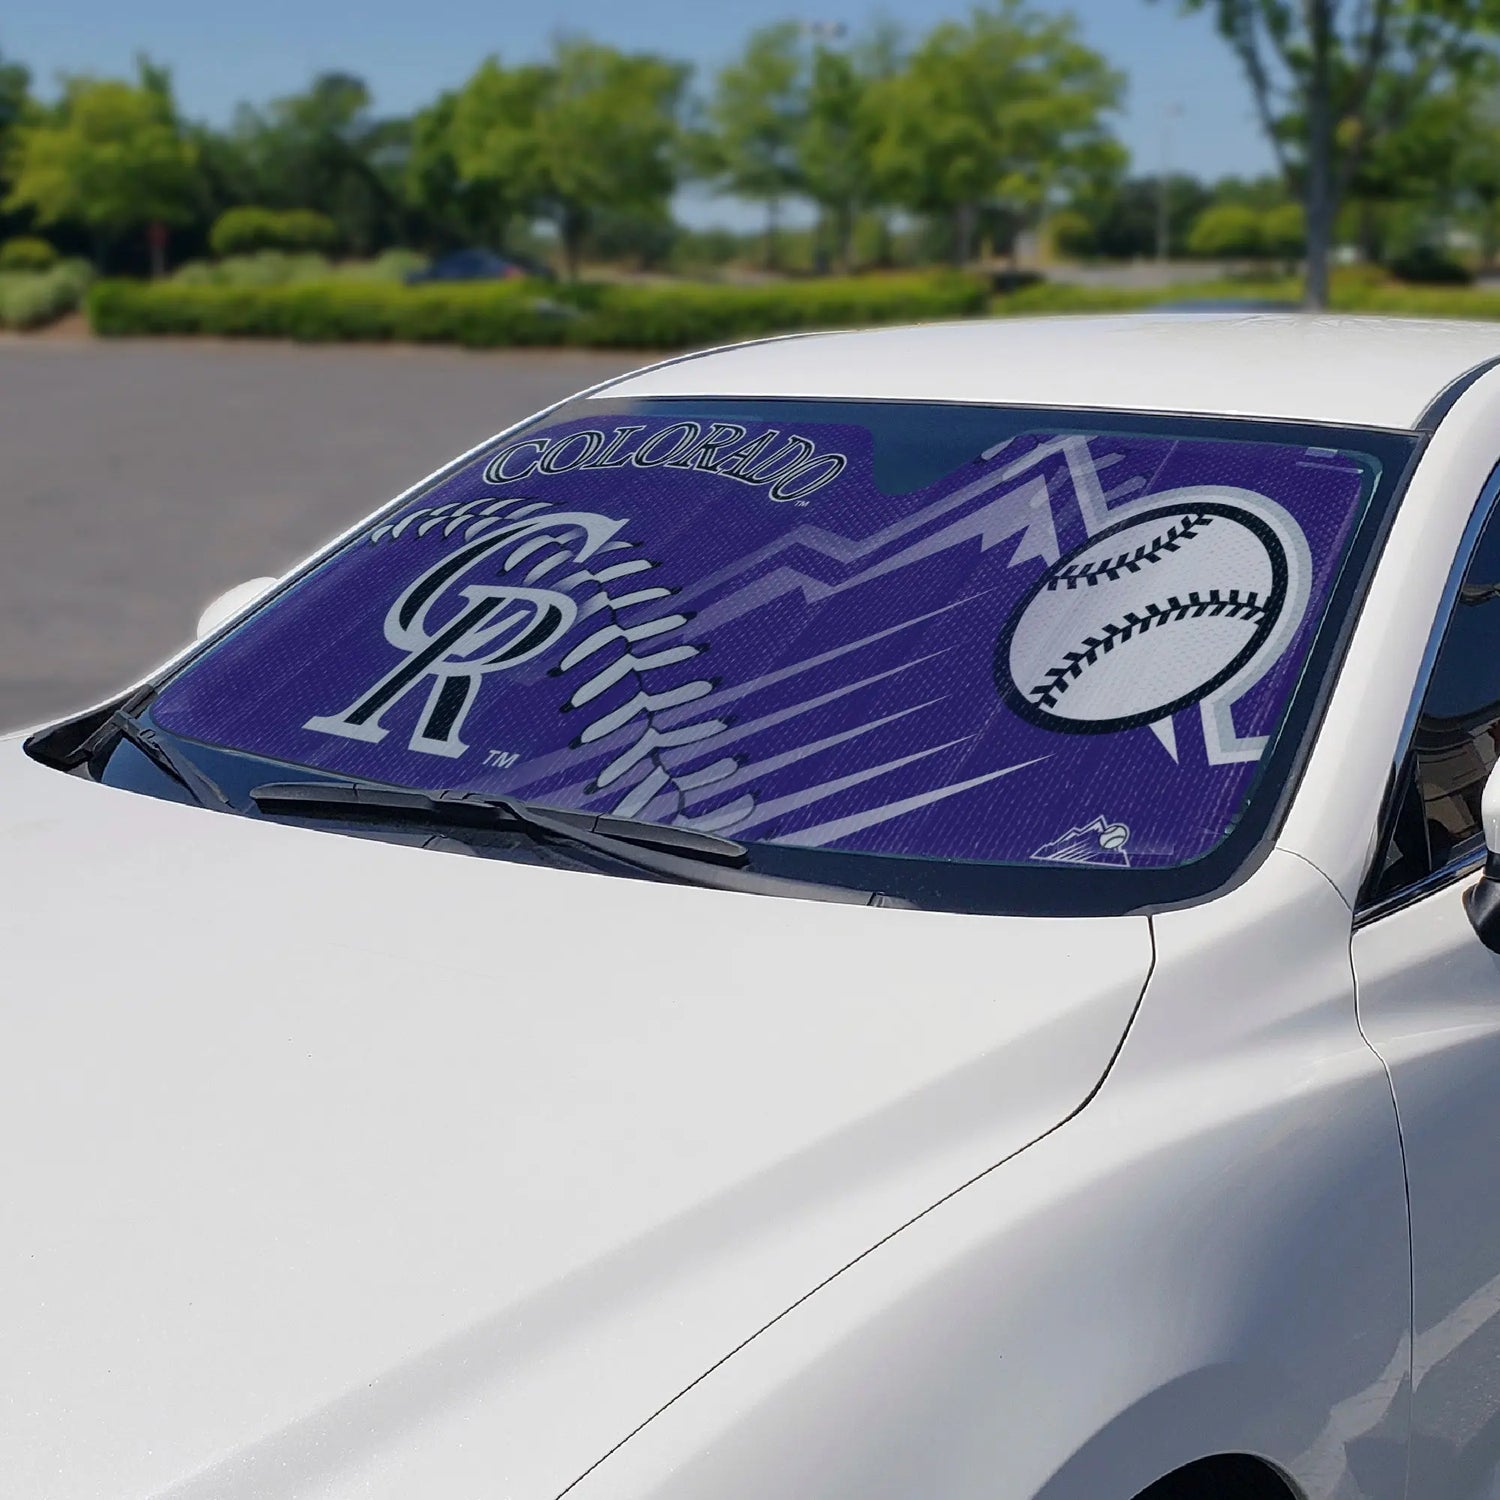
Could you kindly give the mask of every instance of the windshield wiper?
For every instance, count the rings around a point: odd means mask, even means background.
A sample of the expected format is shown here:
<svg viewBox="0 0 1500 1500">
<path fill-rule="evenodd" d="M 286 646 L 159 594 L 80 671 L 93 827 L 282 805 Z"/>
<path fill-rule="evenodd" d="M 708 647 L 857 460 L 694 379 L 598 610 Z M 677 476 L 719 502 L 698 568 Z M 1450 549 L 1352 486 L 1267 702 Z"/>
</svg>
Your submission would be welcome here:
<svg viewBox="0 0 1500 1500">
<path fill-rule="evenodd" d="M 202 805 L 231 811 L 231 801 L 215 782 L 174 749 L 155 729 L 143 723 L 122 707 L 109 716 L 100 734 L 112 731 L 136 748 L 161 771 L 186 789 Z"/>
<path fill-rule="evenodd" d="M 522 800 L 460 791 L 421 791 L 356 781 L 295 781 L 263 784 L 250 791 L 250 798 L 262 812 L 311 819 L 376 819 L 414 822 L 446 832 L 479 829 L 521 832 L 536 840 L 585 849 L 666 879 L 718 889 L 794 896 L 850 904 L 905 907 L 908 903 L 880 893 L 762 873 L 743 868 L 749 852 L 742 843 L 690 828 L 655 824 L 641 820 L 541 808 Z"/>
</svg>

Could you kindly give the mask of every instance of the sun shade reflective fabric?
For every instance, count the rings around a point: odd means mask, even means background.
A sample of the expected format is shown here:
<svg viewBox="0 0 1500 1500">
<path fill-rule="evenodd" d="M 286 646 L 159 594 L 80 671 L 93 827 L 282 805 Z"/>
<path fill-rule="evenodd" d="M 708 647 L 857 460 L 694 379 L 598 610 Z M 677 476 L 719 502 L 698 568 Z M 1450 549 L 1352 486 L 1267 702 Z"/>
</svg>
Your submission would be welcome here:
<svg viewBox="0 0 1500 1500">
<path fill-rule="evenodd" d="M 1164 867 L 1202 856 L 1231 829 L 1297 678 L 1371 477 L 1354 456 L 1284 443 L 1036 431 L 1009 438 L 917 489 L 887 494 L 875 461 L 878 406 L 865 424 L 620 416 L 563 420 L 505 444 L 367 530 L 168 683 L 154 709 L 158 723 L 179 734 L 309 766 L 423 788 L 462 788 L 721 831 L 747 841 L 953 859 Z"/>
</svg>

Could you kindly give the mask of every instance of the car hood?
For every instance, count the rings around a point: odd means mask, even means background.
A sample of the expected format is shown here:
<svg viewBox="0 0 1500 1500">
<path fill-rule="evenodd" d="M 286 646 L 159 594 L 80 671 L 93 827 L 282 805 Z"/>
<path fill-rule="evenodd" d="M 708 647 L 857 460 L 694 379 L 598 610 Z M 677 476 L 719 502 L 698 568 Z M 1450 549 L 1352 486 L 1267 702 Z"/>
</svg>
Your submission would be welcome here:
<svg viewBox="0 0 1500 1500">
<path fill-rule="evenodd" d="M 471 859 L 222 816 L 94 785 L 33 764 L 14 741 L 0 746 L 0 1184 L 7 1228 L 0 1236 L 0 1468 L 7 1492 L 58 1500 L 406 1495 L 553 1497 L 715 1362 L 905 1222 L 1052 1128 L 1086 1100 L 1118 1047 L 1151 966 L 1146 919 L 1028 920 L 870 909 L 728 894 Z"/>
</svg>

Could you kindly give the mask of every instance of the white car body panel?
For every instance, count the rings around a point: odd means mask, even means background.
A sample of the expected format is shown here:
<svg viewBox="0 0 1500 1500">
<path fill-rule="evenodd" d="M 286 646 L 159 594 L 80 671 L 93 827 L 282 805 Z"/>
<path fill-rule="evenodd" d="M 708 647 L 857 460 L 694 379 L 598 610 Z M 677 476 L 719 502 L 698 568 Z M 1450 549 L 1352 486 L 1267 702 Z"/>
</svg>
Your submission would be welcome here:
<svg viewBox="0 0 1500 1500">
<path fill-rule="evenodd" d="M 732 895 L 458 858 L 204 813 L 65 777 L 0 744 L 0 926 L 7 984 L 0 1052 L 0 1184 L 12 1229 L 0 1238 L 0 1490 L 60 1500 L 352 1500 L 357 1497 L 654 1500 L 1122 1500 L 1200 1454 L 1251 1452 L 1288 1477 L 1302 1500 L 1478 1500 L 1497 1491 L 1500 1207 L 1487 1162 L 1500 1143 L 1500 972 L 1463 921 L 1456 886 L 1352 933 L 1352 909 L 1455 553 L 1500 453 L 1500 372 L 1477 377 L 1429 441 L 1400 508 L 1276 846 L 1245 880 L 1206 903 L 1149 917 L 1060 921 L 876 910 Z M 1495 327 L 1347 319 L 1199 317 L 1050 320 L 786 339 L 670 362 L 593 392 L 948 399 L 1411 426 L 1451 382 L 1500 355 Z M 1417 1262 L 1415 1345 L 1403 1131 Z"/>
<path fill-rule="evenodd" d="M 1500 1194 L 1494 1171 L 1500 1140 L 1500 958 L 1477 941 L 1461 903 L 1465 882 L 1443 888 L 1355 933 L 1354 951 L 1362 1028 L 1389 1067 L 1399 1109 L 1411 1196 L 1414 1344 L 1411 1494 L 1466 1500 L 1490 1500 L 1500 1483 Z"/>
<path fill-rule="evenodd" d="M 862 331 L 746 344 L 656 366 L 593 391 L 600 398 L 703 394 L 958 401 L 1149 412 L 1205 413 L 1410 428 L 1448 383 L 1500 353 L 1500 333 L 1492 323 L 1339 317 L 1137 314 L 1115 317 L 1021 318 Z"/>
<path fill-rule="evenodd" d="M 1055 1500 L 1124 1500 L 1197 1453 L 1262 1453 L 1319 1500 L 1398 1500 L 1403 1494 L 1409 1358 L 1404 1194 L 1395 1117 L 1385 1076 L 1355 1028 L 1347 942 L 1338 936 L 1348 910 L 1324 878 L 1295 856 L 1276 853 L 1246 885 L 1207 906 L 1158 918 L 1158 967 L 1125 1048 L 1096 1099 L 1064 1127 L 898 1235 L 708 1377 L 595 1471 L 569 1500 L 758 1500 L 768 1494 L 838 1500 L 992 1500 L 998 1495 Z"/>
<path fill-rule="evenodd" d="M 1147 921 L 998 920 L 769 900 L 462 858 L 218 816 L 65 777 L 28 760 L 13 740 L 0 752 L 0 855 L 9 870 L 0 921 L 7 976 L 0 1090 L 0 1163 L 9 1229 L 0 1239 L 5 1334 L 0 1366 L 0 1467 L 7 1493 L 65 1500 L 430 1493 L 551 1496 L 732 1348 L 900 1225 L 1053 1127 L 1085 1101 L 1119 1044 L 1151 967 Z M 89 953 L 112 958 L 104 971 L 59 949 L 62 910 L 89 912 Z"/>
</svg>

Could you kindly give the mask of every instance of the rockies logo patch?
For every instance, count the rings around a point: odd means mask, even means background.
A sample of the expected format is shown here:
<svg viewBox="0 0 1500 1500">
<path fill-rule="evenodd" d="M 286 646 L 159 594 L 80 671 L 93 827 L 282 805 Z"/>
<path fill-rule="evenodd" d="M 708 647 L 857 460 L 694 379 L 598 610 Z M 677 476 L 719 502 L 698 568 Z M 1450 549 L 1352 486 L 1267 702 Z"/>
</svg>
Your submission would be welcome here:
<svg viewBox="0 0 1500 1500">
<path fill-rule="evenodd" d="M 1052 566 L 1019 602 L 998 639 L 994 662 L 995 683 L 1016 714 L 1043 728 L 1070 733 L 1107 733 L 1157 722 L 1207 697 L 1242 670 L 1269 639 L 1287 602 L 1288 564 L 1283 544 L 1267 522 L 1241 508 L 1214 501 L 1146 510 L 1100 532 Z"/>
</svg>

